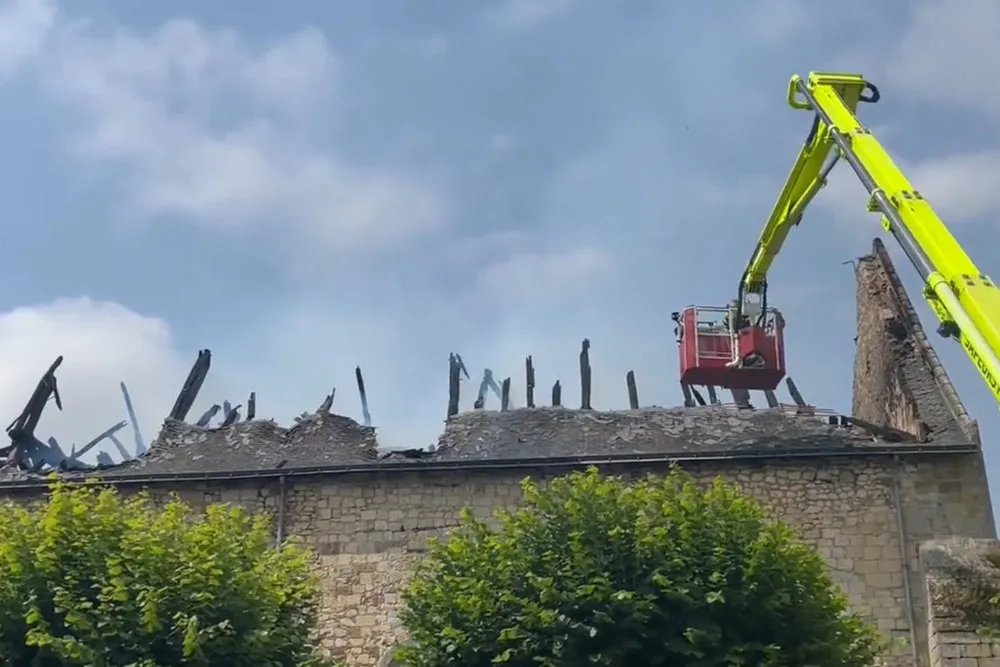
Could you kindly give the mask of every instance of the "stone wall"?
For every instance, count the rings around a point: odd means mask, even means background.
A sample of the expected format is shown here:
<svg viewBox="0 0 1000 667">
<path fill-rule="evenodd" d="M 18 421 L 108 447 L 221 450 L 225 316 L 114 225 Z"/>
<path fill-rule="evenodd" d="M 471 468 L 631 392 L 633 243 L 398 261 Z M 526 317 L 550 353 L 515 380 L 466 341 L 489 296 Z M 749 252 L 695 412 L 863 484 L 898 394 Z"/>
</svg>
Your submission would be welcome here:
<svg viewBox="0 0 1000 667">
<path fill-rule="evenodd" d="M 351 665 L 374 665 L 403 634 L 396 620 L 400 589 L 413 562 L 424 553 L 426 540 L 455 526 L 460 508 L 471 507 L 480 517 L 518 506 L 522 477 L 546 478 L 588 464 L 600 464 L 608 472 L 633 476 L 663 471 L 674 461 L 705 482 L 719 476 L 736 482 L 797 529 L 824 556 L 855 607 L 898 643 L 887 664 L 927 666 L 955 658 L 947 667 L 975 667 L 969 660 L 992 660 L 992 647 L 953 648 L 964 635 L 941 635 L 942 606 L 928 603 L 936 589 L 921 575 L 920 544 L 953 537 L 995 538 L 994 522 L 976 424 L 970 419 L 932 348 L 883 246 L 876 240 L 872 254 L 858 263 L 858 332 L 852 415 L 869 424 L 768 410 L 748 411 L 718 406 L 611 412 L 543 409 L 464 413 L 450 420 L 435 453 L 409 451 L 379 459 L 374 430 L 323 410 L 290 430 L 265 422 L 248 422 L 213 430 L 170 421 L 147 457 L 100 474 L 127 492 L 145 487 L 161 498 L 173 492 L 197 508 L 228 501 L 271 516 L 278 536 L 300 534 L 315 548 L 324 584 L 322 641 Z M 0 497 L 37 498 L 43 483 L 26 473 L 0 480 Z"/>
<path fill-rule="evenodd" d="M 921 548 L 921 561 L 923 565 L 925 597 L 930 601 L 927 622 L 928 645 L 931 667 L 1000 667 L 1000 640 L 992 632 L 989 636 L 982 631 L 989 626 L 995 633 L 1000 616 L 991 610 L 997 605 L 990 600 L 1000 593 L 1000 544 L 995 540 L 974 540 L 958 538 L 927 543 Z"/>
<path fill-rule="evenodd" d="M 681 464 L 706 482 L 718 475 L 735 481 L 770 508 L 774 515 L 793 523 L 827 561 L 856 608 L 869 617 L 886 635 L 910 642 L 912 630 L 918 653 L 926 653 L 925 593 L 919 578 L 918 545 L 927 540 L 956 534 L 988 538 L 994 534 L 977 454 L 918 454 L 902 447 L 898 457 L 887 454 L 778 460 L 737 458 L 727 461 L 690 461 Z M 271 515 L 283 534 L 300 534 L 316 549 L 324 582 L 323 641 L 351 665 L 374 665 L 402 633 L 396 621 L 399 586 L 405 581 L 410 564 L 423 553 L 427 539 L 456 525 L 459 509 L 470 506 L 480 517 L 519 505 L 519 481 L 528 474 L 541 479 L 566 470 L 551 470 L 540 462 L 536 468 L 511 470 L 482 468 L 456 472 L 405 471 L 285 477 L 283 503 L 280 478 L 148 485 L 155 494 L 175 493 L 196 507 L 225 501 Z M 629 475 L 666 471 L 666 462 L 620 465 L 607 471 Z M 912 664 L 912 646 L 906 645 L 888 664 Z"/>
</svg>

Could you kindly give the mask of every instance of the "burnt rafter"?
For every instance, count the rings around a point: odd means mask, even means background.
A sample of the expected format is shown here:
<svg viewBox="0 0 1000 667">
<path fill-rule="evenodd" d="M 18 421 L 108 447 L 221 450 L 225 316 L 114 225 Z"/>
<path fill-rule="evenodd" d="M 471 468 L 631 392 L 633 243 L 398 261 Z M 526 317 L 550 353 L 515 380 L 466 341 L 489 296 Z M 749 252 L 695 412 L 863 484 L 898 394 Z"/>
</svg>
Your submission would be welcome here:
<svg viewBox="0 0 1000 667">
<path fill-rule="evenodd" d="M 240 419 L 240 406 L 238 405 L 234 407 L 231 407 L 225 415 L 224 419 L 220 426 L 223 428 L 231 426 Z"/>
<path fill-rule="evenodd" d="M 362 373 L 361 367 L 357 365 L 355 372 L 356 382 L 360 398 L 364 423 L 365 426 L 371 426 L 371 415 L 369 409 L 367 395 L 364 380 Z"/>
<path fill-rule="evenodd" d="M 184 421 L 189 413 L 206 378 L 211 365 L 211 350 L 205 349 L 199 351 L 197 359 L 194 363 L 169 415 L 169 418 L 179 421 Z"/>
<path fill-rule="evenodd" d="M 34 431 L 50 398 L 54 398 L 57 408 L 62 411 L 62 404 L 55 372 L 65 359 L 60 354 L 40 379 L 33 393 L 20 414 L 6 429 L 11 441 L 15 446 L 21 443 L 35 440 Z"/>
</svg>

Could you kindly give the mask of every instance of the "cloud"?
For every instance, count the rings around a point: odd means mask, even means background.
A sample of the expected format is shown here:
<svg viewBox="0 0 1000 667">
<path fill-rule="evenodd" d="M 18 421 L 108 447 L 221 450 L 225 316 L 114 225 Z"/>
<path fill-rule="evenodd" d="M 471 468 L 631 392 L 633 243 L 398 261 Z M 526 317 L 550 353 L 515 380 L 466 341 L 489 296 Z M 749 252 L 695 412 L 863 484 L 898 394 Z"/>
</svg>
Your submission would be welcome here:
<svg viewBox="0 0 1000 667">
<path fill-rule="evenodd" d="M 51 401 L 46 407 L 37 431 L 40 440 L 54 436 L 67 453 L 74 444 L 81 446 L 118 421 L 128 419 L 119 384 L 124 381 L 129 388 L 147 445 L 156 435 L 163 417 L 181 386 L 189 361 L 180 358 L 174 348 L 169 326 L 161 319 L 141 315 L 115 303 L 94 301 L 86 298 L 59 299 L 51 303 L 17 308 L 0 314 L 0 415 L 11 420 L 21 412 L 42 375 L 57 356 L 64 355 L 64 362 L 56 374 L 64 408 L 61 413 Z M 118 437 L 130 452 L 135 452 L 130 425 Z M 115 461 L 121 459 L 111 442 L 97 447 L 106 449 Z"/>
<path fill-rule="evenodd" d="M 519 30 L 531 29 L 571 10 L 574 4 L 574 0 L 503 0 L 490 14 L 492 21 L 504 28 Z"/>
<path fill-rule="evenodd" d="M 535 303 L 554 300 L 563 305 L 574 298 L 587 295 L 594 280 L 602 280 L 613 268 L 611 260 L 604 252 L 592 247 L 582 247 L 563 251 L 543 252 L 526 251 L 512 254 L 497 262 L 488 265 L 479 275 L 480 285 L 490 296 Z"/>
<path fill-rule="evenodd" d="M 900 41 L 892 50 L 886 65 L 886 79 L 915 99 L 931 105 L 964 108 L 1000 117 L 1000 89 L 995 84 L 1000 74 L 1000 4 L 990 0 L 922 0 L 913 4 L 910 20 Z"/>
<path fill-rule="evenodd" d="M 44 90 L 74 115 L 74 153 L 80 159 L 109 167 L 125 186 L 130 217 L 189 221 L 200 225 L 237 231 L 265 225 L 336 250 L 367 249 L 397 244 L 409 237 L 440 228 L 447 220 L 445 196 L 427 179 L 386 166 L 354 165 L 317 140 L 317 132 L 334 118 L 342 64 L 320 31 L 310 27 L 271 42 L 266 48 L 255 48 L 230 29 L 207 29 L 190 20 L 170 20 L 148 35 L 118 27 L 105 32 L 89 22 L 64 20 L 53 29 L 37 61 Z M 26 37 L 45 15 L 40 0 L 20 0 L 35 10 L 10 11 L 0 30 Z M 17 52 L 28 54 L 30 49 L 18 45 Z"/>
<path fill-rule="evenodd" d="M 800 0 L 758 0 L 745 8 L 746 13 L 745 20 L 742 24 L 747 36 L 751 37 L 753 41 L 762 46 L 780 46 L 810 27 L 816 17 L 816 12 L 810 7 Z"/>
<path fill-rule="evenodd" d="M 914 186 L 947 224 L 958 223 L 984 223 L 988 217 L 1000 212 L 1000 190 L 995 186 L 1000 180 L 1000 151 L 991 150 L 974 153 L 949 155 L 917 161 L 893 159 Z M 865 206 L 869 195 L 848 165 L 839 164 L 826 186 L 817 198 L 817 203 L 832 211 L 839 220 L 854 225 L 866 224 L 861 229 L 867 235 L 871 234 L 871 220 L 866 218 Z"/>
<path fill-rule="evenodd" d="M 0 77 L 8 77 L 18 71 L 26 61 L 38 55 L 42 48 L 48 35 L 55 23 L 57 15 L 56 9 L 45 0 L 15 0 L 8 3 L 0 9 Z"/>
</svg>

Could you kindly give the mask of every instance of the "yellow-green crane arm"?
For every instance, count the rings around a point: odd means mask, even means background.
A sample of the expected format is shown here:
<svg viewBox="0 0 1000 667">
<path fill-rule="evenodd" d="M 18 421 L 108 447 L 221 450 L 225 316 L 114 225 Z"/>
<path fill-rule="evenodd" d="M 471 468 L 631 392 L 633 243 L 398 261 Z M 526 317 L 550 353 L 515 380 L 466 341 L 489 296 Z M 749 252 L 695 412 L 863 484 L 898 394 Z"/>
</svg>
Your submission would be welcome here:
<svg viewBox="0 0 1000 667">
<path fill-rule="evenodd" d="M 926 284 L 923 295 L 942 324 L 938 332 L 959 341 L 998 402 L 1000 402 L 1000 289 L 976 266 L 926 200 L 914 188 L 870 131 L 860 123 L 855 114 L 859 102 L 878 102 L 879 90 L 858 74 L 810 73 L 807 79 L 796 76 L 789 81 L 788 102 L 791 108 L 815 112 L 814 125 L 764 228 L 740 284 L 740 304 L 747 294 L 766 294 L 766 275 L 791 229 L 801 221 L 804 209 L 825 184 L 827 175 L 840 158 L 848 162 L 869 193 L 868 211 L 882 214 L 882 226 L 894 236 Z"/>
</svg>

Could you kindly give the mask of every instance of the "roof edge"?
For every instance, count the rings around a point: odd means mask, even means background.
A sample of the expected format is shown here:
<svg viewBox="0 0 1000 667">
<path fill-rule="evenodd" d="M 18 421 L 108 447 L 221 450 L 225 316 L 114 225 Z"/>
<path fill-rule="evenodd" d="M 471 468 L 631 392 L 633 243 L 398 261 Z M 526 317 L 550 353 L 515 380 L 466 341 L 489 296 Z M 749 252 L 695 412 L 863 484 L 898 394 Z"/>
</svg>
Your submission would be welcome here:
<svg viewBox="0 0 1000 667">
<path fill-rule="evenodd" d="M 684 453 L 675 455 L 653 454 L 507 459 L 489 459 L 472 461 L 396 462 L 233 471 L 164 473 L 154 474 L 91 475 L 78 477 L 59 477 L 57 481 L 72 484 L 91 480 L 117 486 L 129 486 L 165 482 L 192 481 L 226 481 L 271 478 L 338 476 L 375 473 L 392 474 L 435 472 L 472 472 L 526 470 L 564 471 L 592 466 L 691 463 L 697 462 L 798 460 L 832 458 L 858 459 L 948 455 L 981 453 L 978 444 L 899 444 L 891 446 L 782 448 L 739 451 L 717 450 Z M 0 482 L 0 491 L 22 489 L 45 489 L 53 480 L 39 479 Z"/>
<path fill-rule="evenodd" d="M 886 248 L 881 239 L 875 238 L 873 242 L 873 256 L 884 271 L 892 287 L 890 297 L 894 300 L 905 317 L 903 323 L 913 340 L 920 355 L 930 371 L 942 399 L 958 425 L 971 442 L 980 445 L 981 441 L 977 422 L 971 418 L 940 359 L 931 344 L 912 302 L 905 289 Z"/>
</svg>

